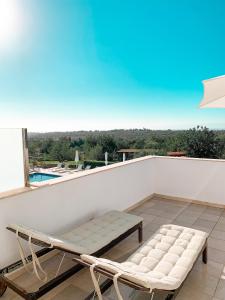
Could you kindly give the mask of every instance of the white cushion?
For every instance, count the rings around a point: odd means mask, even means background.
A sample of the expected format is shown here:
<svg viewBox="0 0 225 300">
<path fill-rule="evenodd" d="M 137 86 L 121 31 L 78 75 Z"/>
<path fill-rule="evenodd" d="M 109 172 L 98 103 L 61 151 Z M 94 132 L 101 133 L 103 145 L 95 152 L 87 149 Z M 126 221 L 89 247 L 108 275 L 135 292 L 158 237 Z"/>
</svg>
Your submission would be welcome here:
<svg viewBox="0 0 225 300">
<path fill-rule="evenodd" d="M 88 255 L 81 255 L 82 260 L 92 263 L 97 263 L 102 267 L 114 273 L 123 272 L 122 278 L 123 277 L 150 289 L 159 289 L 170 290 L 177 289 L 182 283 L 191 269 L 206 241 L 208 234 L 201 231 L 185 227 L 170 224 L 161 226 L 159 230 L 155 233 L 151 239 L 146 242 L 126 261 L 122 263 L 117 263 L 106 259 L 93 257 Z"/>
</svg>

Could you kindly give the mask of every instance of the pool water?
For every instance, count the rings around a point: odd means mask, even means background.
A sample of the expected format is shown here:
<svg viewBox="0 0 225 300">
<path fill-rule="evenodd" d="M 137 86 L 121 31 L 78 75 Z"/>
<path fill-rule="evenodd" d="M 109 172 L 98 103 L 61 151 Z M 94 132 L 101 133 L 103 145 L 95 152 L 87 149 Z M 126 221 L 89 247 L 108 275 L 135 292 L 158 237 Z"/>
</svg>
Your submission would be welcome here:
<svg viewBox="0 0 225 300">
<path fill-rule="evenodd" d="M 29 180 L 31 183 L 34 182 L 38 182 L 54 179 L 62 176 L 51 174 L 39 173 L 34 173 L 29 175 Z"/>
</svg>

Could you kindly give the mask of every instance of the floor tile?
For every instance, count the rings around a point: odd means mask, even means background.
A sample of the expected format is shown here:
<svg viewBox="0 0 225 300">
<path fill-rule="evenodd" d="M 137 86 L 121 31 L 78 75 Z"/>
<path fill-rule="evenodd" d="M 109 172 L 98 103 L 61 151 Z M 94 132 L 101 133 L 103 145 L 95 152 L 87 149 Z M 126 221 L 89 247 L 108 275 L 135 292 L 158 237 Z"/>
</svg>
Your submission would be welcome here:
<svg viewBox="0 0 225 300">
<path fill-rule="evenodd" d="M 225 251 L 218 250 L 214 248 L 208 247 L 208 255 L 209 259 L 213 261 L 218 263 L 225 264 Z"/>
<path fill-rule="evenodd" d="M 212 300 L 212 296 L 206 294 L 201 291 L 201 289 L 194 289 L 191 287 L 183 287 L 179 293 L 176 298 L 176 300 Z"/>
<path fill-rule="evenodd" d="M 199 226 L 194 224 L 190 226 L 191 228 L 205 232 L 209 234 L 212 232 L 212 227 L 211 229 L 209 228 L 205 228 L 207 227 Z"/>
<path fill-rule="evenodd" d="M 171 224 L 172 220 L 173 219 L 168 219 L 160 217 L 158 217 L 154 219 L 151 223 L 158 224 L 160 226 L 166 224 Z"/>
<path fill-rule="evenodd" d="M 210 229 L 212 230 L 215 226 L 216 224 L 216 222 L 209 221 L 199 218 L 199 220 L 198 218 L 194 224 L 195 225 Z"/>
<path fill-rule="evenodd" d="M 145 225 L 154 220 L 158 217 L 156 216 L 145 213 L 142 213 L 138 215 L 140 216 L 144 219 L 144 223 L 143 221 L 144 225 Z"/>
<path fill-rule="evenodd" d="M 4 294 L 1 298 L 1 300 L 16 300 L 14 299 L 18 300 L 16 299 L 20 300 L 18 299 L 22 300 L 23 298 L 19 296 L 13 291 L 11 289 L 7 288 L 6 292 Z"/>
<path fill-rule="evenodd" d="M 225 231 L 222 231 L 213 229 L 213 230 L 210 235 L 210 237 L 217 239 L 220 239 L 225 241 Z"/>
<path fill-rule="evenodd" d="M 213 238 L 209 237 L 208 240 L 208 246 L 212 248 L 214 248 L 218 250 L 225 251 L 225 241 L 223 240 Z"/>
<path fill-rule="evenodd" d="M 191 225 L 195 223 L 198 218 L 199 217 L 189 215 L 181 214 L 173 221 L 179 221 L 177 222 L 181 221 L 186 222 L 186 223 Z"/>
<path fill-rule="evenodd" d="M 200 257 L 194 266 L 193 269 L 194 272 L 200 272 L 201 274 L 201 276 L 205 276 L 205 274 L 207 274 L 216 278 L 219 279 L 222 273 L 224 266 L 223 264 L 215 262 L 209 259 L 208 260 L 207 264 L 204 264 L 202 261 L 202 257 Z"/>
<path fill-rule="evenodd" d="M 220 216 L 218 215 L 206 213 L 204 211 L 204 213 L 200 215 L 200 218 L 204 220 L 215 222 L 217 222 L 219 220 Z"/>
<path fill-rule="evenodd" d="M 220 231 L 224 231 L 225 233 L 225 224 L 219 223 L 217 223 L 213 229 L 216 230 Z"/>
<path fill-rule="evenodd" d="M 205 213 L 213 214 L 219 216 L 221 216 L 224 211 L 225 210 L 221 208 L 211 207 L 207 207 L 205 211 Z"/>
<path fill-rule="evenodd" d="M 144 235 L 147 231 L 147 234 L 150 230 L 150 232 L 154 232 L 158 230 L 159 229 L 161 225 L 153 222 L 151 222 L 145 226 L 144 229 Z"/>
<path fill-rule="evenodd" d="M 224 300 L 225 298 L 225 280 L 223 279 L 221 279 L 218 284 L 215 294 L 215 296 L 217 299 Z"/>
<path fill-rule="evenodd" d="M 148 214 L 155 216 L 162 216 L 160 215 L 164 212 L 163 211 L 158 209 L 150 208 L 150 209 L 143 211 L 146 213 L 147 210 Z"/>
<path fill-rule="evenodd" d="M 72 286 L 70 286 L 66 288 L 56 296 L 52 299 L 57 300 L 75 300 L 73 299 L 79 300 L 83 300 L 86 295 L 88 294 L 84 292 L 84 291 L 77 287 L 70 285 Z"/>
<path fill-rule="evenodd" d="M 187 278 L 184 284 L 184 287 L 190 288 L 208 295 L 211 296 L 213 296 L 215 292 L 217 285 L 219 281 L 219 278 L 214 277 L 209 274 L 210 273 L 204 272 L 200 272 L 196 270 L 192 270 L 192 271 Z"/>
<path fill-rule="evenodd" d="M 175 219 L 172 223 L 175 225 L 177 225 L 187 227 L 193 227 L 192 224 L 193 226 L 193 221 L 188 220 L 184 220 L 180 219 L 180 220 Z"/>
<path fill-rule="evenodd" d="M 185 209 L 189 211 L 201 213 L 206 210 L 206 207 L 201 205 L 195 204 L 191 204 Z"/>
</svg>

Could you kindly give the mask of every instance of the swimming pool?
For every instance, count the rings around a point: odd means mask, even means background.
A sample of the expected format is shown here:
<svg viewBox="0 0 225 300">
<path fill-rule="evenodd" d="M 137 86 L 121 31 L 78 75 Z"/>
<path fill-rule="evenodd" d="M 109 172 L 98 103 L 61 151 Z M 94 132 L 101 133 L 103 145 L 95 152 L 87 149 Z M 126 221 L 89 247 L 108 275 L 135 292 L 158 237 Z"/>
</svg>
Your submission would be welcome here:
<svg viewBox="0 0 225 300">
<path fill-rule="evenodd" d="M 34 173 L 29 175 L 29 180 L 31 183 L 34 182 L 38 182 L 54 179 L 62 176 L 52 174 L 38 173 Z"/>
</svg>

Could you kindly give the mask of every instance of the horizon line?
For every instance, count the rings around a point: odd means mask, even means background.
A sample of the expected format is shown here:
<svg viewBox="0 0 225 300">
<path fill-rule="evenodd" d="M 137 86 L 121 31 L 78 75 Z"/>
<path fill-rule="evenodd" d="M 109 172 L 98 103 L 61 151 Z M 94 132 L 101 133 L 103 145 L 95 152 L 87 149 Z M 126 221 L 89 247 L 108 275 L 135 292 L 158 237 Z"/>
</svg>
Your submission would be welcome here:
<svg viewBox="0 0 225 300">
<path fill-rule="evenodd" d="M 159 131 L 186 131 L 197 127 L 198 125 L 193 127 L 188 128 L 172 129 L 171 128 L 165 129 L 160 129 L 142 128 L 118 128 L 102 130 L 101 129 L 89 130 L 66 130 L 58 131 L 60 130 L 52 131 L 29 131 L 28 127 L 27 129 L 28 133 L 31 134 L 39 134 L 58 133 L 65 133 L 84 132 L 103 132 L 118 131 L 122 131 L 120 130 L 127 131 L 134 130 Z M 212 128 L 202 125 L 204 126 L 199 125 L 201 127 L 205 127 L 211 130 L 216 131 L 225 131 L 225 128 L 221 129 L 222 128 Z"/>
</svg>

